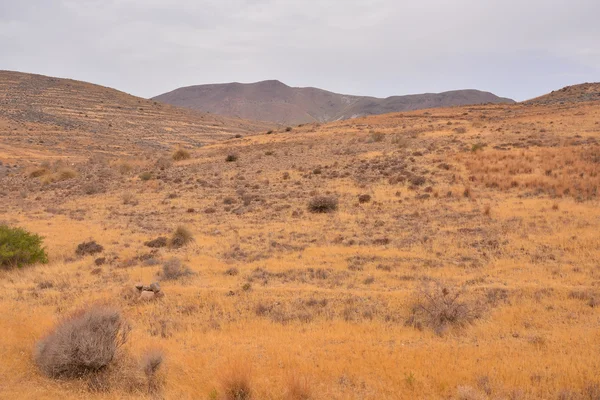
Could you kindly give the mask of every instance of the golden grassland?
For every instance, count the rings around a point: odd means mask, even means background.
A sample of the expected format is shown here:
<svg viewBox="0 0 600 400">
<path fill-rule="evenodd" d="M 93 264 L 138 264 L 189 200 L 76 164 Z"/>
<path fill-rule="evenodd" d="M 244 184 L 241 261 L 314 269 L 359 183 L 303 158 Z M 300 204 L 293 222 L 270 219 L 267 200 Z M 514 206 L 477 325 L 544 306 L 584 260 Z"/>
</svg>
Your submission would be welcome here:
<svg viewBox="0 0 600 400">
<path fill-rule="evenodd" d="M 377 116 L 234 139 L 197 148 L 186 146 L 192 157 L 178 162 L 155 164 L 170 155 L 157 152 L 116 157 L 88 155 L 90 160 L 64 160 L 77 174 L 66 179 L 43 179 L 61 169 L 50 157 L 32 152 L 21 168 L 2 177 L 2 221 L 43 235 L 50 263 L 0 272 L 0 398 L 78 398 L 111 399 L 149 397 L 142 388 L 114 387 L 104 393 L 91 392 L 86 381 L 52 380 L 39 373 L 32 356 L 35 344 L 61 317 L 98 301 L 118 306 L 133 326 L 125 351 L 137 359 L 148 349 L 159 348 L 165 353 L 160 396 L 167 399 L 220 398 L 231 375 L 248 379 L 254 399 L 596 399 L 600 394 L 600 210 L 598 204 L 600 108 L 596 102 L 568 106 L 477 106 Z M 410 322 L 411 308 L 421 287 L 435 284 L 462 291 L 462 299 L 480 311 L 473 322 L 438 334 L 426 325 L 417 330 Z M 172 281 L 160 281 L 165 297 L 145 304 L 122 295 L 137 282 L 160 280 L 161 264 L 174 256 L 182 260 L 195 274 Z M 170 234 L 179 225 L 190 229 L 195 242 L 180 249 L 150 250 L 143 242 Z M 317 194 L 337 195 L 340 204 L 334 213 L 316 214 L 307 211 L 308 201 Z M 75 257 L 76 245 L 91 238 L 106 248 L 99 256 Z M 359 203 L 360 194 L 370 194 L 370 202 Z M 237 161 L 225 162 L 228 154 L 237 154 Z M 106 265 L 96 266 L 97 257 L 106 258 Z M 30 173 L 45 167 L 49 173 Z"/>
</svg>

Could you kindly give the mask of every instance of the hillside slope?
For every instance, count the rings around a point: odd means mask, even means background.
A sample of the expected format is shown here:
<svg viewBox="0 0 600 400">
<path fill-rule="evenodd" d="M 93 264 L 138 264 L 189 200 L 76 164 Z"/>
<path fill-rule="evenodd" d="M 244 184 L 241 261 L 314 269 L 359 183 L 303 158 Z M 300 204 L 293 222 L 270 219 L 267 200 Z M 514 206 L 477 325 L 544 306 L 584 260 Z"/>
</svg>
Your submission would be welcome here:
<svg viewBox="0 0 600 400">
<path fill-rule="evenodd" d="M 212 115 L 175 107 L 140 98 L 112 89 L 84 82 L 16 72 L 0 71 L 0 135 L 2 146 L 23 144 L 36 145 L 39 150 L 55 145 L 62 145 L 67 152 L 79 153 L 83 150 L 102 150 L 108 152 L 118 151 L 129 142 L 134 142 L 138 147 L 153 148 L 169 146 L 175 142 L 195 146 L 240 134 L 268 129 L 266 124 Z"/>
<path fill-rule="evenodd" d="M 561 89 L 553 91 L 547 94 L 524 102 L 526 104 L 533 104 L 548 105 L 560 103 L 573 103 L 595 101 L 600 100 L 600 83 L 583 83 L 583 84 L 568 86 Z"/>
<path fill-rule="evenodd" d="M 512 100 L 498 97 L 491 93 L 474 90 L 463 90 L 434 94 L 425 94 L 402 96 L 395 96 L 383 99 L 379 98 L 345 95 L 314 88 L 294 88 L 273 80 L 249 84 L 234 83 L 191 86 L 182 88 L 154 97 L 154 100 L 177 106 L 186 107 L 222 115 L 234 116 L 248 119 L 270 121 L 285 124 L 295 124 L 313 122 L 328 122 L 353 118 L 359 116 L 374 115 L 392 112 L 409 111 L 428 108 L 490 103 L 513 103 Z"/>
</svg>

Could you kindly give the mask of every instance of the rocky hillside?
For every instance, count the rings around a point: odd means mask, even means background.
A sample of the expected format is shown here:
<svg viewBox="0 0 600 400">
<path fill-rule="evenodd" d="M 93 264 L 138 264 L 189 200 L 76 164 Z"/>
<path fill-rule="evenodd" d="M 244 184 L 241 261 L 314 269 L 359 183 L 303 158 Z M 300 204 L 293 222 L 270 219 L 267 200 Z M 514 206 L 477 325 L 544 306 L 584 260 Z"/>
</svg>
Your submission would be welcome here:
<svg viewBox="0 0 600 400">
<path fill-rule="evenodd" d="M 514 103 L 513 100 L 498 97 L 491 93 L 474 90 L 463 90 L 434 94 L 425 94 L 389 97 L 384 99 L 380 98 L 343 95 L 315 88 L 292 88 L 278 81 L 265 81 L 251 84 L 236 83 L 204 85 L 185 87 L 154 97 L 153 100 L 169 104 L 217 114 L 255 120 L 269 121 L 284 124 L 296 124 L 312 122 L 329 122 L 362 116 L 440 107 L 490 103 Z"/>
<path fill-rule="evenodd" d="M 525 104 L 539 104 L 546 105 L 566 103 L 573 103 L 593 101 L 600 101 L 600 83 L 583 83 L 583 84 L 568 86 L 545 95 L 526 101 Z"/>
</svg>

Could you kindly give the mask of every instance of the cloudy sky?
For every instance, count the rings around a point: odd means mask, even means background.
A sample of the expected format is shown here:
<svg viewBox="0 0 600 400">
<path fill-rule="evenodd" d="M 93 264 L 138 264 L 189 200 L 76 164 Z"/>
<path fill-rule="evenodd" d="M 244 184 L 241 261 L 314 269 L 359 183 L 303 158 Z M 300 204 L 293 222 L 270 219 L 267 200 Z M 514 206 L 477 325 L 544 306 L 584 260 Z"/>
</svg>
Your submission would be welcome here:
<svg viewBox="0 0 600 400">
<path fill-rule="evenodd" d="M 384 97 L 392 95 L 475 88 L 522 100 L 571 84 L 600 80 L 600 0 L 236 0 L 0 0 L 0 68 L 84 80 L 119 89 L 138 96 L 149 97 L 183 86 L 208 83 L 243 82 L 277 79 L 292 86 L 314 86 L 337 92 Z"/>
</svg>

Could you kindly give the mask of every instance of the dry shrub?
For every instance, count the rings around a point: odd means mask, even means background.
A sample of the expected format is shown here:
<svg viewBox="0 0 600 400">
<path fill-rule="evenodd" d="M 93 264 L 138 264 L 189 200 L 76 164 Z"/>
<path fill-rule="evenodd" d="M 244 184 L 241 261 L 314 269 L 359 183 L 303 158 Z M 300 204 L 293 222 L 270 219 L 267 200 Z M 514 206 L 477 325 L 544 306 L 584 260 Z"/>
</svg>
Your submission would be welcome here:
<svg viewBox="0 0 600 400">
<path fill-rule="evenodd" d="M 172 258 L 164 264 L 162 268 L 161 279 L 164 280 L 175 280 L 187 276 L 191 275 L 193 273 L 187 266 L 183 265 L 179 259 L 175 258 Z"/>
<path fill-rule="evenodd" d="M 103 246 L 97 243 L 93 240 L 90 241 L 81 243 L 77 246 L 76 253 L 76 254 L 80 256 L 91 255 L 95 254 L 100 253 L 104 250 Z"/>
<path fill-rule="evenodd" d="M 34 169 L 30 172 L 29 173 L 29 177 L 32 178 L 37 178 L 41 177 L 50 173 L 51 172 L 47 169 L 42 167 L 43 168 L 38 168 Z"/>
<path fill-rule="evenodd" d="M 62 181 L 72 179 L 76 177 L 78 173 L 74 170 L 69 168 L 61 168 L 56 172 L 55 177 L 56 181 Z"/>
<path fill-rule="evenodd" d="M 191 158 L 191 156 L 190 152 L 182 148 L 179 148 L 173 153 L 172 158 L 175 161 L 179 161 L 186 160 Z"/>
<path fill-rule="evenodd" d="M 338 199 L 333 196 L 314 196 L 309 202 L 308 208 L 310 212 L 317 213 L 330 213 L 336 211 L 338 207 Z"/>
<path fill-rule="evenodd" d="M 248 400 L 253 398 L 252 391 L 252 385 L 251 372 L 250 368 L 245 365 L 242 365 L 238 363 L 234 363 L 220 376 L 221 400 Z"/>
<path fill-rule="evenodd" d="M 194 240 L 192 233 L 186 228 L 182 226 L 176 228 L 169 240 L 169 246 L 172 248 L 180 248 L 189 244 L 193 242 Z"/>
<path fill-rule="evenodd" d="M 147 378 L 148 388 L 148 393 L 155 394 L 159 393 L 163 385 L 163 381 L 159 375 L 159 371 L 164 361 L 164 353 L 159 349 L 148 349 L 142 356 L 140 363 L 141 368 Z"/>
<path fill-rule="evenodd" d="M 463 300 L 465 292 L 459 289 L 444 286 L 436 283 L 435 285 L 422 287 L 415 295 L 411 310 L 411 315 L 405 324 L 421 329 L 426 326 L 431 329 L 437 334 L 441 336 L 451 328 L 462 328 L 471 323 L 476 319 L 480 317 L 481 311 L 479 304 L 474 301 Z"/>
<path fill-rule="evenodd" d="M 145 242 L 144 245 L 151 248 L 159 248 L 166 247 L 168 244 L 168 239 L 165 237 L 158 237 L 158 238 Z"/>
<path fill-rule="evenodd" d="M 124 192 L 121 197 L 122 203 L 124 205 L 136 205 L 138 204 L 138 200 L 134 194 L 130 192 Z"/>
<path fill-rule="evenodd" d="M 126 321 L 122 317 L 120 311 L 108 306 L 97 305 L 85 310 L 80 310 L 62 321 L 44 338 L 37 343 L 35 354 L 36 363 L 43 373 L 50 377 L 79 377 L 92 373 L 96 373 L 104 369 L 112 363 L 119 349 L 127 340 L 130 328 Z"/>
<path fill-rule="evenodd" d="M 234 162 L 238 160 L 238 155 L 233 153 L 229 154 L 228 154 L 225 160 L 227 162 Z"/>
</svg>

